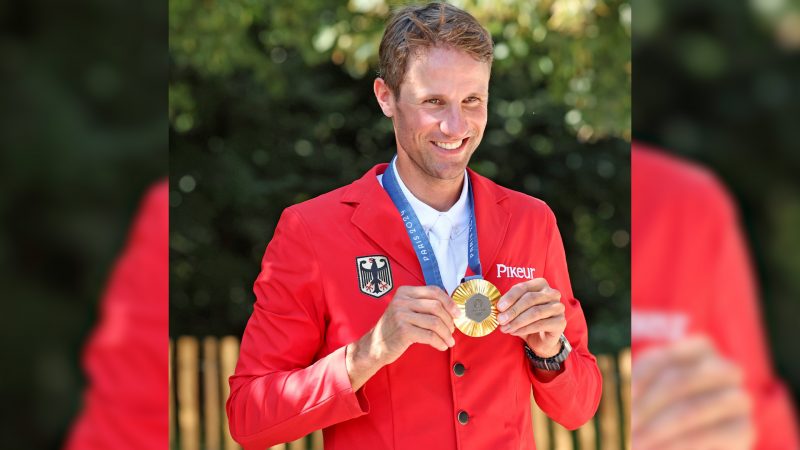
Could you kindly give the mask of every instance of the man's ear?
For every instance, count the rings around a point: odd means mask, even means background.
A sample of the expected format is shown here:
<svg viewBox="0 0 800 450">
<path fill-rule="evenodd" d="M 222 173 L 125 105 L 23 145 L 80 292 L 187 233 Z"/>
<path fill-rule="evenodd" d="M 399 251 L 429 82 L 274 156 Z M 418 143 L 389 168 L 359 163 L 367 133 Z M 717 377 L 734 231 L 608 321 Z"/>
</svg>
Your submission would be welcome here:
<svg viewBox="0 0 800 450">
<path fill-rule="evenodd" d="M 389 87 L 382 78 L 379 77 L 374 80 L 373 87 L 374 93 L 381 109 L 384 115 L 391 118 L 394 114 L 395 108 L 395 98 Z"/>
</svg>

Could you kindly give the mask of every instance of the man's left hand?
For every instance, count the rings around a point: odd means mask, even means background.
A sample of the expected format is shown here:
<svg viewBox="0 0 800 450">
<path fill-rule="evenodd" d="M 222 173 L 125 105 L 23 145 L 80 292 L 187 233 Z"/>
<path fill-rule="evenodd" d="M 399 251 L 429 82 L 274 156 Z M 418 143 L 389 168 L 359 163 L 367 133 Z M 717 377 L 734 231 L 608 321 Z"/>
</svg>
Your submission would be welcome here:
<svg viewBox="0 0 800 450">
<path fill-rule="evenodd" d="M 552 289 L 544 278 L 538 278 L 516 284 L 498 300 L 498 309 L 501 313 L 498 317 L 501 332 L 521 337 L 536 355 L 542 358 L 549 358 L 559 353 L 561 346 L 559 338 L 566 328 L 565 307 L 560 301 L 561 295 L 559 291 Z"/>
</svg>

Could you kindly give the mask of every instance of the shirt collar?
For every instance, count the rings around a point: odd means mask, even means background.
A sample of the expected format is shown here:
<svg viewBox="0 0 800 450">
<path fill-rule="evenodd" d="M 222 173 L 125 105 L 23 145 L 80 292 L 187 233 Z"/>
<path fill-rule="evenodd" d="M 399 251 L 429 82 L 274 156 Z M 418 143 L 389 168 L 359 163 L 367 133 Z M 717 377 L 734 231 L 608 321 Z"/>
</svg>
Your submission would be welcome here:
<svg viewBox="0 0 800 450">
<path fill-rule="evenodd" d="M 467 226 L 469 222 L 468 208 L 469 177 L 465 169 L 464 180 L 460 196 L 456 203 L 446 212 L 441 212 L 428 205 L 417 198 L 411 192 L 406 186 L 396 169 L 396 166 L 393 165 L 399 186 L 418 218 L 420 223 L 427 232 L 442 216 L 448 220 L 452 225 L 452 229 L 451 236 L 459 235 Z M 380 175 L 381 186 L 383 184 L 382 175 Z"/>
</svg>

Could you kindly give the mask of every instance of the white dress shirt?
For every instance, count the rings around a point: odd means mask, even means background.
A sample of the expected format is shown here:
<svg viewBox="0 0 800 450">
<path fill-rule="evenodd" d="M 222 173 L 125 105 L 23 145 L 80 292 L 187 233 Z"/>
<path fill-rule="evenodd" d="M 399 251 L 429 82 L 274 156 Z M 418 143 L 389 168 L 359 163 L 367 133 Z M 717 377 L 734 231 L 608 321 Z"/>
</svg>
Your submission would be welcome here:
<svg viewBox="0 0 800 450">
<path fill-rule="evenodd" d="M 467 264 L 469 215 L 468 206 L 468 188 L 469 178 L 465 170 L 465 175 L 461 193 L 456 203 L 447 212 L 441 212 L 424 203 L 413 195 L 404 183 L 395 167 L 395 172 L 400 188 L 419 220 L 428 237 L 437 260 L 442 280 L 447 292 L 451 295 L 466 273 Z M 383 185 L 382 180 L 383 174 L 377 176 L 379 183 Z"/>
</svg>

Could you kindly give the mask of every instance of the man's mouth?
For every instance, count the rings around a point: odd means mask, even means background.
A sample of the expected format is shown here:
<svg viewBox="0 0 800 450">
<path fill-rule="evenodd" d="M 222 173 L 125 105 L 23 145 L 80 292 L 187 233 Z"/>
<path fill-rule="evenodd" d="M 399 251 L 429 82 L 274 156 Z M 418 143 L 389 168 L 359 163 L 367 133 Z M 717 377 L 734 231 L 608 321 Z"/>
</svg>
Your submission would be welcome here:
<svg viewBox="0 0 800 450">
<path fill-rule="evenodd" d="M 453 142 L 433 141 L 434 145 L 447 150 L 454 150 L 460 147 L 466 142 L 468 138 L 465 138 L 458 141 Z"/>
</svg>

